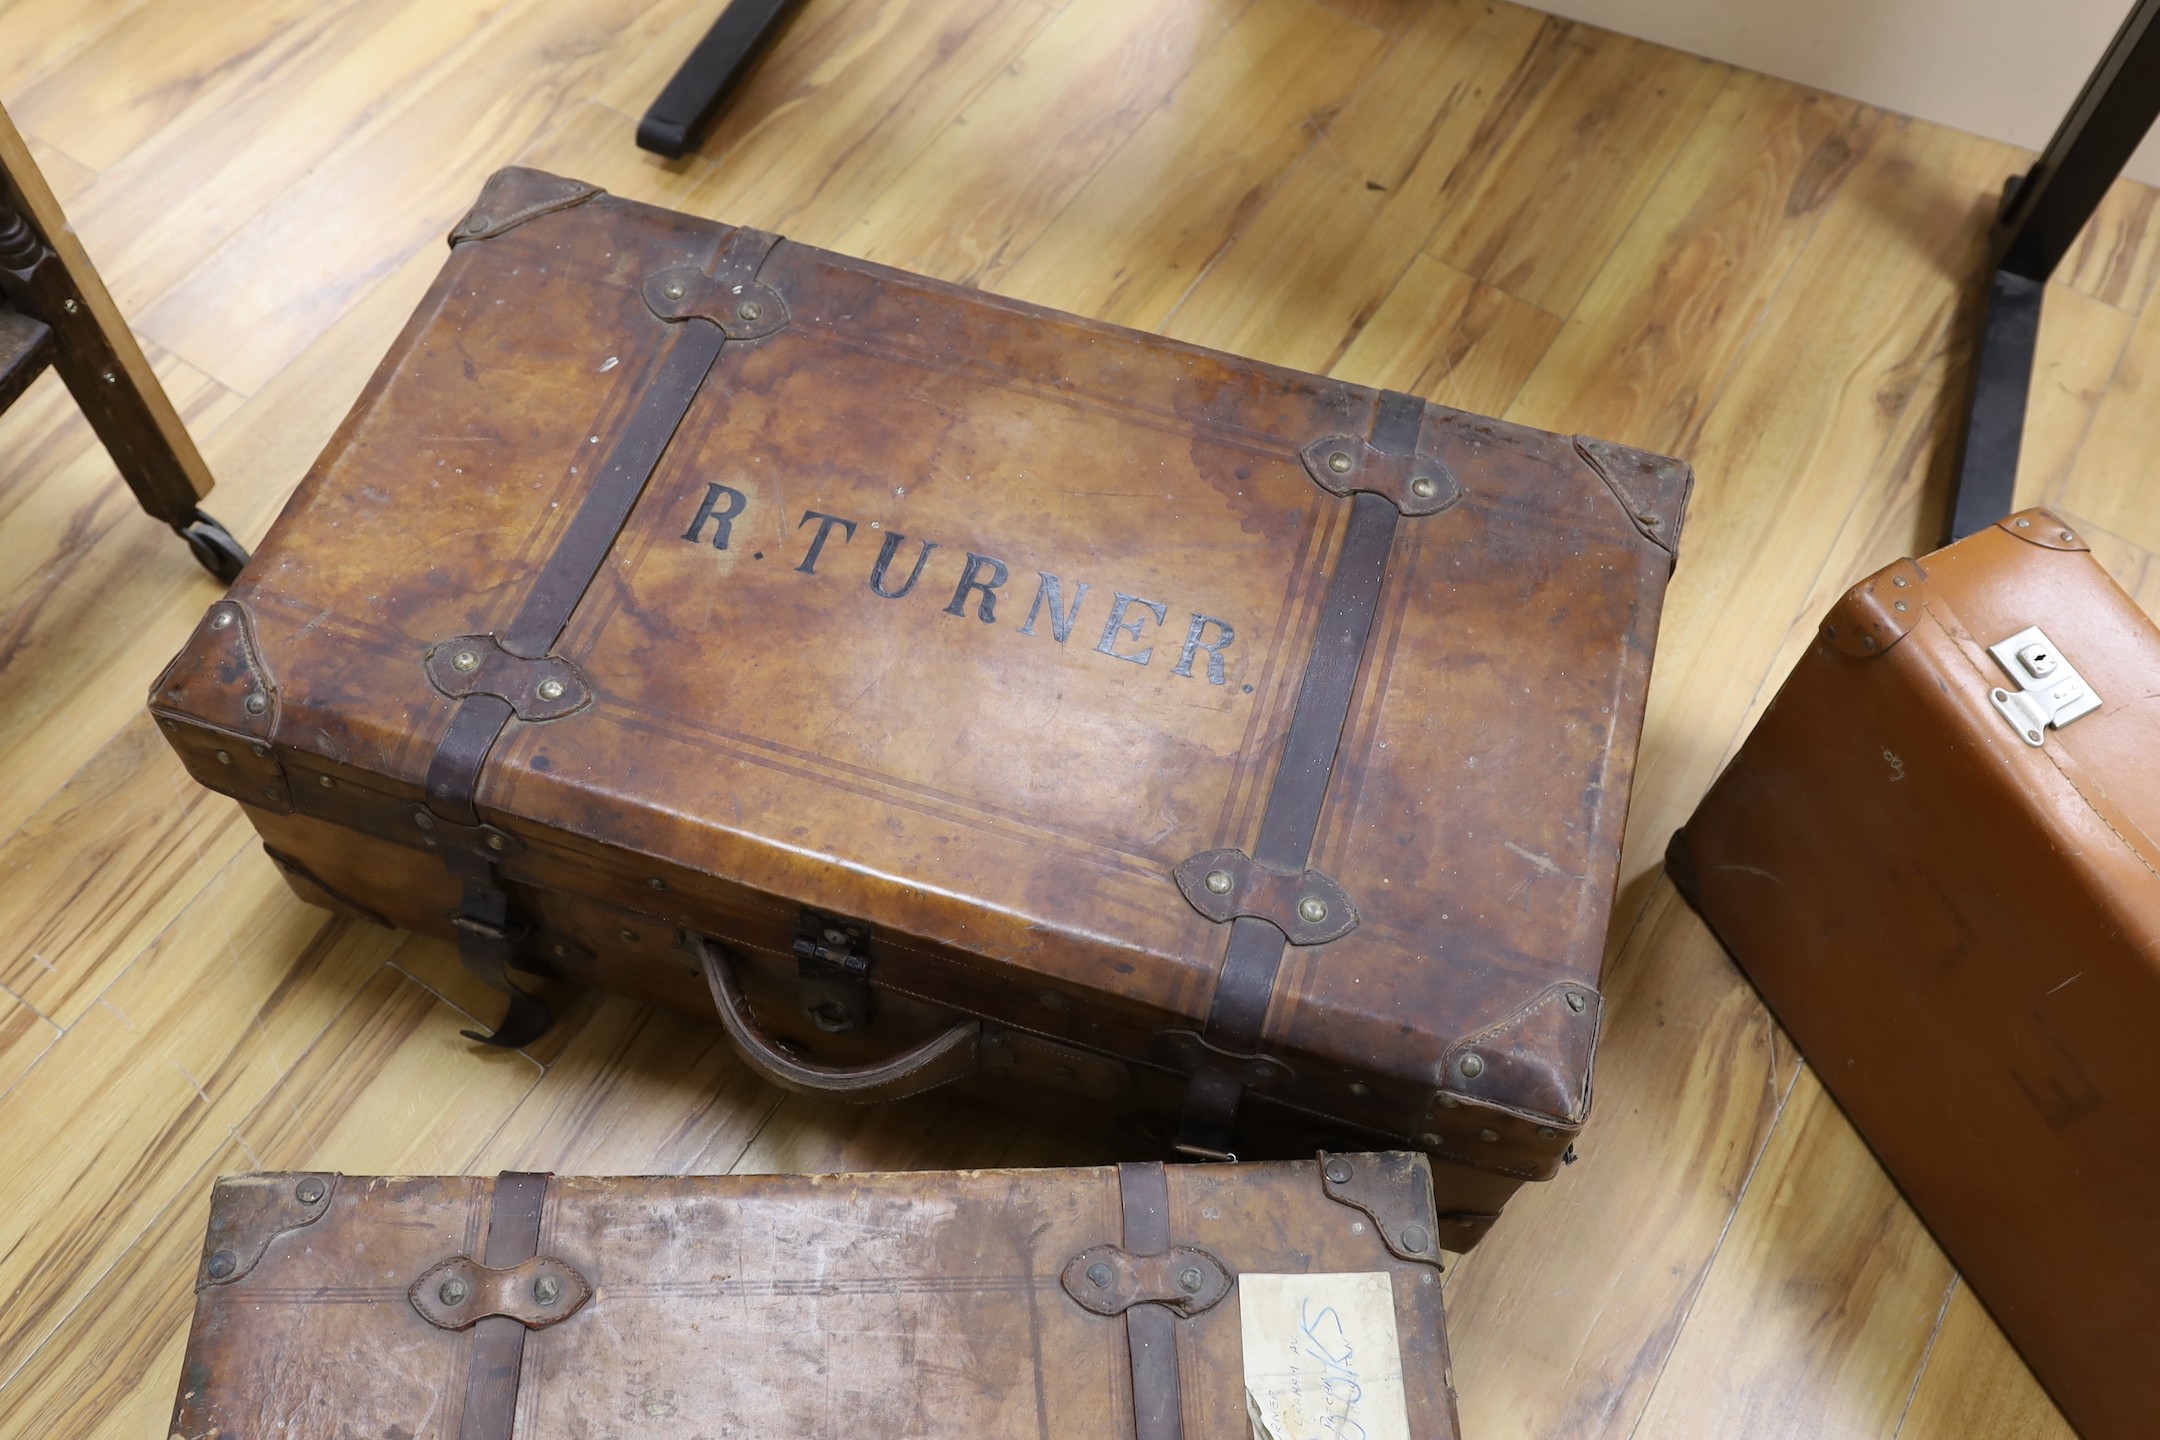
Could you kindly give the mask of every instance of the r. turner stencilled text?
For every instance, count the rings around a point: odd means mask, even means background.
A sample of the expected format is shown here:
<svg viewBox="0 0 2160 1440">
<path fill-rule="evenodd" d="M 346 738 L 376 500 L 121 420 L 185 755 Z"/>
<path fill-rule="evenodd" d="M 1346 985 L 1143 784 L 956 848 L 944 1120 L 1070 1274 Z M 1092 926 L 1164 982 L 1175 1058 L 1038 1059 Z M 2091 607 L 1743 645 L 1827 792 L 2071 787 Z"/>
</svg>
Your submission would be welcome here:
<svg viewBox="0 0 2160 1440">
<path fill-rule="evenodd" d="M 958 553 L 965 558 L 932 563 L 941 543 L 885 530 L 866 578 L 873 596 L 896 601 L 915 593 L 929 571 L 960 572 L 941 613 L 995 625 L 1002 606 L 1009 619 L 1024 588 L 1012 586 L 1014 577 L 1004 560 L 967 549 Z M 1167 603 L 1114 590 L 1093 651 L 1144 667 L 1154 659 L 1171 612 Z M 1048 639 L 1063 646 L 1074 633 L 1093 587 L 1085 581 L 1070 584 L 1056 574 L 1038 570 L 1033 597 L 1017 633 L 1035 637 L 1045 625 Z M 1232 624 L 1220 618 L 1192 610 L 1171 674 L 1192 679 L 1203 656 L 1207 682 L 1217 686 L 1228 685 L 1225 656 L 1236 637 Z M 735 525 L 750 503 L 744 491 L 710 482 L 681 540 L 728 551 Z M 853 542 L 861 525 L 854 519 L 807 509 L 793 527 L 804 539 L 803 554 L 792 570 L 809 577 L 827 573 L 819 568 L 834 552 Z M 941 595 L 946 579 L 932 577 L 932 590 Z M 1095 634 L 1092 617 L 1084 636 Z"/>
</svg>

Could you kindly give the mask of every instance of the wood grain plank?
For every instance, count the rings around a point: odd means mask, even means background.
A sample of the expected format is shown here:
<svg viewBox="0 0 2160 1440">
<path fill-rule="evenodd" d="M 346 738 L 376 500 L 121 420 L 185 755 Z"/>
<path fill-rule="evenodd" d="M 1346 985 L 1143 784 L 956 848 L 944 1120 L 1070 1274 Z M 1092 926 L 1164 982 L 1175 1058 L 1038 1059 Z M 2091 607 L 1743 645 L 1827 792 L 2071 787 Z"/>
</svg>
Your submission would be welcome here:
<svg viewBox="0 0 2160 1440">
<path fill-rule="evenodd" d="M 1562 328 L 1561 319 L 1425 255 L 1419 254 L 1330 373 L 1354 383 L 1398 390 L 1478 414 L 1498 414 L 1506 410 Z"/>
<path fill-rule="evenodd" d="M 1365 78 L 1386 37 L 1307 0 L 1256 0 L 1221 39 L 1199 56 L 1161 109 L 1150 115 L 1083 186 L 1045 230 L 990 284 L 1001 293 L 1143 329 L 1158 328 L 1211 260 L 1259 207 L 1282 172 L 1304 150 Z"/>
<path fill-rule="evenodd" d="M 2142 308 L 2153 287 L 2156 265 L 2160 265 L 2160 189 L 2134 181 L 2120 180 L 2113 185 L 2052 278 L 2057 283 L 2075 289 L 2099 301 L 2134 313 Z"/>
<path fill-rule="evenodd" d="M 1515 6 L 1437 0 L 1385 54 L 1372 76 L 1254 214 L 1162 328 L 1178 338 L 1305 369 L 1327 371 L 1340 359 L 1454 204 L 1458 204 L 1555 75 L 1563 26 Z"/>
<path fill-rule="evenodd" d="M 261 1169 L 331 1169 L 355 1175 L 458 1172 L 538 1078 L 538 1067 L 513 1053 L 458 1067 L 455 1084 L 445 1083 L 466 1017 L 391 967 L 379 967 L 283 1079 L 180 1186 L 154 1225 L 96 1281 L 46 1345 L 0 1389 L 0 1429 L 11 1434 L 162 1436 L 180 1373 L 211 1186 L 219 1173 Z"/>
<path fill-rule="evenodd" d="M 97 176 L 94 169 L 26 130 L 23 139 L 31 157 L 55 198 L 61 205 L 66 206 Z"/>
<path fill-rule="evenodd" d="M 1744 1434 L 1754 1440 L 1890 1437 L 1895 1434 L 1953 1277 L 1952 1269 L 1810 1070 L 1801 1073 L 1643 1417 L 1640 1434 L 1677 1439 Z"/>
<path fill-rule="evenodd" d="M 2055 487 L 2052 501 L 2144 548 L 2160 549 L 2160 485 L 2154 485 L 2151 458 L 2160 442 L 2160 332 L 2160 306 L 2148 303 L 2139 316 L 2094 414 L 2087 438 L 2067 476 Z"/>
<path fill-rule="evenodd" d="M 1872 139 L 1880 115 L 1857 104 L 1738 71 L 1729 78 L 1571 315 L 1561 335 L 1508 413 L 1508 418 L 1543 428 L 1593 435 L 1668 454 L 1685 447 L 1822 216 Z"/>
<path fill-rule="evenodd" d="M 1548 1184 L 1524 1187 L 1485 1243 L 1457 1264 L 1449 1281 L 1451 1340 L 1465 1433 L 1497 1440 L 1572 1440 L 1633 1434 L 1793 1079 L 1774 1048 L 1774 1027 L 1752 990 L 1670 885 L 1661 883 L 1641 922 L 1609 967 L 1593 1113 L 1576 1148 L 1582 1159 Z"/>
<path fill-rule="evenodd" d="M 2016 1436 L 2023 1440 L 2076 1440 L 2076 1435 L 2001 1332 L 1969 1286 L 1959 1283 L 1953 1292 L 1908 1409 L 1896 1433 L 1897 1440 L 1964 1440 L 1976 1436 Z"/>
<path fill-rule="evenodd" d="M 1171 97 L 1196 55 L 1221 40 L 1246 0 L 1160 6 L 1126 4 L 1116 0 L 1071 0 L 904 170 L 837 242 L 849 253 L 962 283 L 990 286 L 1044 230 L 1114 150 Z"/>
<path fill-rule="evenodd" d="M 0 848 L 0 985 L 63 1025 L 72 1025 L 119 974 L 255 836 L 239 806 L 194 782 L 146 714 L 138 713 Z"/>
<path fill-rule="evenodd" d="M 19 93 L 136 9 L 145 0 L 18 0 L 4 9 L 7 44 L 0 48 L 0 97 Z"/>
<path fill-rule="evenodd" d="M 876 5 L 833 0 L 803 6 L 709 134 L 699 153 L 713 162 L 700 167 L 680 206 L 694 213 L 748 221 L 814 245 L 835 246 L 851 224 L 1053 18 L 1057 9 L 1038 0 L 902 0 Z M 650 64 L 622 70 L 595 92 L 620 115 L 611 133 L 618 148 L 623 130 L 657 92 L 664 75 Z M 691 18 L 676 49 L 651 51 L 663 57 L 678 55 L 710 21 L 703 9 Z"/>
<path fill-rule="evenodd" d="M 1663 849 L 1736 743 L 1748 708 L 1771 679 L 1789 616 L 1802 615 L 1834 542 L 1859 502 L 1876 496 L 1902 472 L 1925 474 L 1947 437 L 1937 400 L 1952 362 L 1951 333 L 1978 257 L 1989 182 L 2009 155 L 2007 148 L 1918 122 L 1892 120 L 1841 189 L 1740 359 L 1737 370 L 1686 449 L 1699 477 L 1663 618 L 1658 670 L 1651 689 L 1622 864 L 1622 886 L 1633 886 L 1658 865 Z"/>
<path fill-rule="evenodd" d="M 62 1033 L 60 1027 L 12 994 L 0 993 L 0 1094 L 4 1094 L 31 1070 Z"/>
<path fill-rule="evenodd" d="M 1556 36 L 1555 74 L 1525 117 L 1482 167 L 1479 184 L 1461 198 L 1428 248 L 1437 258 L 1555 314 L 1569 315 L 1656 183 L 1664 168 L 1695 128 L 1731 72 L 1723 65 L 1586 26 L 1568 26 Z"/>
<path fill-rule="evenodd" d="M 40 1163 L 0 1168 L 0 1284 L 12 1301 L 0 1318 L 0 1376 L 15 1371 L 217 1152 L 388 956 L 388 932 L 337 923 L 293 899 L 267 859 L 246 853 L 229 865 L 0 1101 L 0 1127 L 12 1156 L 38 1155 Z"/>
<path fill-rule="evenodd" d="M 2136 321 L 2134 316 L 2068 285 L 2051 282 L 2044 296 L 2018 461 L 2015 491 L 2019 505 L 2054 502 L 2070 475 L 2102 398 L 2107 394 Z"/>
</svg>

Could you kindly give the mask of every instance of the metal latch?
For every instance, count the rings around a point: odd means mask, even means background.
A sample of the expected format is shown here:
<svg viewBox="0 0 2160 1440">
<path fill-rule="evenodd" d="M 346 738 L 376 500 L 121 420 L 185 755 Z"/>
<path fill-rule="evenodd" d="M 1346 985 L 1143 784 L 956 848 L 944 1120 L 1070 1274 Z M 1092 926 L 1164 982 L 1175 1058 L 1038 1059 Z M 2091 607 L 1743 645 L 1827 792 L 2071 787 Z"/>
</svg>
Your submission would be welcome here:
<svg viewBox="0 0 2160 1440">
<path fill-rule="evenodd" d="M 2102 701 L 2037 625 L 2025 629 L 1989 647 L 1989 652 L 2019 687 L 2015 691 L 1999 687 L 1990 690 L 1990 700 L 2026 744 L 2037 749 L 2042 746 L 2047 727 L 2060 728 L 2101 707 Z"/>
<path fill-rule="evenodd" d="M 798 959 L 798 973 L 804 1013 L 821 1031 L 834 1034 L 852 1033 L 868 1026 L 874 1016 L 869 976 L 868 936 L 860 924 L 805 909 L 800 914 L 792 948 Z"/>
</svg>

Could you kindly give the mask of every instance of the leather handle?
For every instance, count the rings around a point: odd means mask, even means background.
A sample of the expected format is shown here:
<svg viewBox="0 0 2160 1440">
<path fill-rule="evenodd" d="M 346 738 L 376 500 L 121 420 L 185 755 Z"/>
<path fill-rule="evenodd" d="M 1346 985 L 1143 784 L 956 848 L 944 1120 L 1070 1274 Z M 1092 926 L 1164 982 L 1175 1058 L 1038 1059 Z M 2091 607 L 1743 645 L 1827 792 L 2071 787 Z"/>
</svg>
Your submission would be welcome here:
<svg viewBox="0 0 2160 1440">
<path fill-rule="evenodd" d="M 740 1059 L 756 1073 L 777 1086 L 796 1093 L 853 1103 L 875 1103 L 918 1094 L 970 1075 L 979 1068 L 980 1020 L 967 1019 L 918 1046 L 888 1059 L 863 1066 L 831 1066 L 799 1059 L 783 1049 L 759 1027 L 735 978 L 733 964 L 724 947 L 704 937 L 686 931 L 685 944 L 699 962 L 712 993 L 723 1028 Z"/>
</svg>

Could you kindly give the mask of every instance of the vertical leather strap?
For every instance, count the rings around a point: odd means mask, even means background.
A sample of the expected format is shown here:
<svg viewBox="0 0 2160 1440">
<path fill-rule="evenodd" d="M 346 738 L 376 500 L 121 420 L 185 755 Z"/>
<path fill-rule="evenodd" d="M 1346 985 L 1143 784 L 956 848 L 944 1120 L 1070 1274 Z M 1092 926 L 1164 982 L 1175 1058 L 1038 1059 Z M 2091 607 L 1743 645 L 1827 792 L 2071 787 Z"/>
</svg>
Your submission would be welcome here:
<svg viewBox="0 0 2160 1440">
<path fill-rule="evenodd" d="M 1176 1347 L 1176 1316 L 1161 1303 L 1146 1302 L 1132 1305 L 1125 1313 L 1131 1373 L 1135 1440 L 1182 1440 L 1182 1411 Z M 1122 1248 L 1136 1256 L 1160 1255 L 1170 1248 L 1169 1203 L 1166 1168 L 1159 1163 L 1129 1163 L 1118 1166 L 1122 1213 Z"/>
<path fill-rule="evenodd" d="M 510 653 L 535 660 L 550 653 L 610 551 L 729 338 L 724 330 L 707 316 L 678 319 L 656 373 L 499 642 Z M 517 934 L 491 860 L 478 850 L 462 851 L 456 837 L 446 831 L 439 840 L 447 867 L 466 881 L 463 900 L 455 921 L 461 960 L 479 979 L 508 998 L 508 1014 L 493 1033 L 465 1032 L 468 1036 L 496 1046 L 519 1047 L 544 1032 L 551 1020 L 546 1005 L 512 980 L 508 972 L 518 952 Z M 477 694 L 463 698 L 429 765 L 426 781 L 428 810 L 453 826 L 471 828 L 480 825 L 475 800 L 487 758 L 512 717 L 512 707 L 498 696 Z M 780 236 L 740 227 L 729 233 L 712 262 L 713 279 L 722 284 L 745 284 L 757 276 Z"/>
<path fill-rule="evenodd" d="M 472 1348 L 457 1440 L 512 1440 L 527 1326 L 521 1321 L 505 1314 L 484 1317 L 471 1326 Z M 545 1174 L 502 1172 L 495 1181 L 484 1263 L 492 1269 L 509 1269 L 535 1257 L 539 1252 L 542 1212 L 550 1177 Z"/>
</svg>

